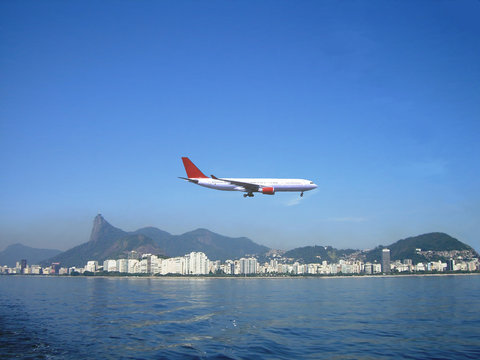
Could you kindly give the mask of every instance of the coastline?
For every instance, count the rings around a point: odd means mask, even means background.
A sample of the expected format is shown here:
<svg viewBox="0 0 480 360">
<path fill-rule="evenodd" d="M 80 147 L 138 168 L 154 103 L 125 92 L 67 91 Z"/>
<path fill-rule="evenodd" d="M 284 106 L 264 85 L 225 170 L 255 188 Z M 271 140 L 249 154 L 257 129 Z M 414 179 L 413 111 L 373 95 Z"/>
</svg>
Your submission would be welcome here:
<svg viewBox="0 0 480 360">
<path fill-rule="evenodd" d="M 381 278 L 393 278 L 416 277 L 434 277 L 457 276 L 465 276 L 480 275 L 480 272 L 471 272 L 469 273 L 436 273 L 420 274 L 416 273 L 402 274 L 398 274 L 394 275 L 390 274 L 368 275 L 299 275 L 293 276 L 289 275 L 283 276 L 229 276 L 201 275 L 182 275 L 178 276 L 172 275 L 167 276 L 163 275 L 159 276 L 151 275 L 142 276 L 128 275 L 96 275 L 92 276 L 76 275 L 53 275 L 31 274 L 0 274 L 0 278 L 3 276 L 9 276 L 53 278 L 77 278 L 128 279 L 147 279 L 170 280 L 177 280 L 181 279 L 188 280 L 204 280 L 213 279 L 217 280 L 221 279 L 248 280 L 262 280 L 291 279 L 344 279 Z"/>
</svg>

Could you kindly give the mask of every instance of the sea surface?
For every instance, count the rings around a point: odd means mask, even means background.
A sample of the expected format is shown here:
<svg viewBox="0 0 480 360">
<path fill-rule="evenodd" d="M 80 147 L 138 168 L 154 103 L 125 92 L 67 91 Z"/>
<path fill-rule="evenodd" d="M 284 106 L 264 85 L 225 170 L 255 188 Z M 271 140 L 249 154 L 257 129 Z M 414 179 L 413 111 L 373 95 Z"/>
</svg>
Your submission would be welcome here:
<svg viewBox="0 0 480 360">
<path fill-rule="evenodd" d="M 305 359 L 480 359 L 480 275 L 464 276 L 433 276 L 326 278 L 282 278 L 278 279 L 240 278 L 141 278 L 0 276 L 0 358 L 29 359 Z"/>
</svg>

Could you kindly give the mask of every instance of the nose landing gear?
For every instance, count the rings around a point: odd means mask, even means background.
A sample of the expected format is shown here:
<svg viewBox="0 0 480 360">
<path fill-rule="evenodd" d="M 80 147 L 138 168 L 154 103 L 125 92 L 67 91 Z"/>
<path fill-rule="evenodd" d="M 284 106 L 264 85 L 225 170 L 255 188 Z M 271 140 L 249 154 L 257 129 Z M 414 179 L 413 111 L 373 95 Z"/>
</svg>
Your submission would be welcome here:
<svg viewBox="0 0 480 360">
<path fill-rule="evenodd" d="M 301 192 L 300 197 L 303 197 L 303 192 Z"/>
</svg>

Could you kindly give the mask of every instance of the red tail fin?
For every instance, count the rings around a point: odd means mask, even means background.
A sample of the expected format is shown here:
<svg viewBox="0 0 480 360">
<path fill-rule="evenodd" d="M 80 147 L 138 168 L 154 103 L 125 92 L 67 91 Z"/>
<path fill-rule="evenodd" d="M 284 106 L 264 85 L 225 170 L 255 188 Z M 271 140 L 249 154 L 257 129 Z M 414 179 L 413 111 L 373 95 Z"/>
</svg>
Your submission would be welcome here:
<svg viewBox="0 0 480 360">
<path fill-rule="evenodd" d="M 207 178 L 193 163 L 188 157 L 182 157 L 182 159 L 187 175 L 188 178 Z"/>
</svg>

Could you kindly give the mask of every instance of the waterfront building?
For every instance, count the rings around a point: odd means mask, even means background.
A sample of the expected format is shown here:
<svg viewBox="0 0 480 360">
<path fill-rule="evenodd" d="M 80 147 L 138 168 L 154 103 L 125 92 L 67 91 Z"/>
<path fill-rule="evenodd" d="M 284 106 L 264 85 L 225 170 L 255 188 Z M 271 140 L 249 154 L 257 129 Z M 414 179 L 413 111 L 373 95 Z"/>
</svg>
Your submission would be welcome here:
<svg viewBox="0 0 480 360">
<path fill-rule="evenodd" d="M 447 271 L 452 271 L 454 270 L 455 262 L 453 259 L 449 259 L 448 261 L 447 259 Z"/>
<path fill-rule="evenodd" d="M 155 255 L 152 255 L 150 259 L 151 263 L 151 273 L 153 274 L 157 274 L 161 273 L 162 263 L 162 259 Z"/>
<path fill-rule="evenodd" d="M 39 265 L 32 265 L 31 268 L 31 273 L 34 274 L 41 274 L 42 270 L 41 266 Z"/>
<path fill-rule="evenodd" d="M 20 262 L 20 271 L 23 275 L 23 273 L 28 273 L 27 265 L 27 261 L 26 259 L 22 259 Z M 27 269 L 27 272 L 24 271 Z"/>
<path fill-rule="evenodd" d="M 319 264 L 306 264 L 306 273 L 311 274 L 317 274 L 319 269 L 321 265 Z"/>
<path fill-rule="evenodd" d="M 139 272 L 138 269 L 138 265 L 139 261 L 136 259 L 129 258 L 127 262 L 127 272 L 130 273 L 135 273 Z"/>
<path fill-rule="evenodd" d="M 58 275 L 59 273 L 60 267 L 60 263 L 52 263 L 50 269 L 50 274 L 54 275 Z"/>
<path fill-rule="evenodd" d="M 240 271 L 240 260 L 234 260 L 234 274 L 238 274 L 242 273 Z"/>
<path fill-rule="evenodd" d="M 192 252 L 189 254 L 185 255 L 185 260 L 186 274 L 195 275 L 204 275 L 209 273 L 209 260 L 206 255 L 202 252 Z"/>
<path fill-rule="evenodd" d="M 84 272 L 84 268 L 81 268 L 72 267 L 68 268 L 68 274 L 71 275 L 76 272 L 77 273 L 83 274 Z"/>
<path fill-rule="evenodd" d="M 151 267 L 151 260 L 149 256 L 147 257 L 143 257 L 139 262 L 139 273 L 146 274 L 150 273 Z"/>
<path fill-rule="evenodd" d="M 113 272 L 117 271 L 117 261 L 112 259 L 108 259 L 104 261 L 103 266 L 103 271 L 108 272 Z"/>
<path fill-rule="evenodd" d="M 221 261 L 219 260 L 215 260 L 217 261 L 210 261 L 210 263 L 209 272 L 214 274 L 221 269 Z"/>
<path fill-rule="evenodd" d="M 252 257 L 253 258 L 241 258 L 239 262 L 240 264 L 240 274 L 256 274 L 257 272 L 257 268 L 258 264 L 257 259 Z"/>
<path fill-rule="evenodd" d="M 232 275 L 236 274 L 235 273 L 235 265 L 234 261 L 230 260 L 226 260 L 225 265 L 223 265 L 223 268 L 221 268 L 225 274 Z"/>
<path fill-rule="evenodd" d="M 414 268 L 416 270 L 414 271 L 420 272 L 424 272 L 426 269 L 424 264 L 420 262 L 421 263 L 417 263 Z"/>
<path fill-rule="evenodd" d="M 466 263 L 467 267 L 467 271 L 476 271 L 478 268 L 478 263 L 475 261 L 470 261 Z"/>
<path fill-rule="evenodd" d="M 121 273 L 128 273 L 128 259 L 119 259 L 118 258 L 116 268 L 117 266 L 117 271 Z"/>
<path fill-rule="evenodd" d="M 390 273 L 391 272 L 390 263 L 390 249 L 382 249 L 382 272 L 386 274 Z"/>
<path fill-rule="evenodd" d="M 373 268 L 374 270 L 373 264 L 369 263 L 366 263 L 364 267 L 364 270 L 365 274 L 370 275 L 374 273 L 374 272 Z"/>
<path fill-rule="evenodd" d="M 98 270 L 99 264 L 98 266 L 98 261 L 88 261 L 86 266 L 85 267 L 85 271 L 92 272 L 96 272 Z"/>
<path fill-rule="evenodd" d="M 272 269 L 276 269 L 278 265 L 278 260 L 276 259 L 272 259 L 270 262 L 270 266 Z"/>
<path fill-rule="evenodd" d="M 163 259 L 161 262 L 160 274 L 162 275 L 173 274 L 179 274 L 184 275 L 185 273 L 185 257 L 177 257 L 173 258 Z"/>
<path fill-rule="evenodd" d="M 446 265 L 448 264 L 443 263 L 440 261 L 436 262 L 431 262 L 428 267 L 429 271 L 436 271 L 440 272 L 444 271 L 445 268 L 446 270 Z"/>
</svg>

